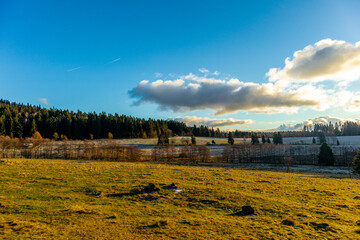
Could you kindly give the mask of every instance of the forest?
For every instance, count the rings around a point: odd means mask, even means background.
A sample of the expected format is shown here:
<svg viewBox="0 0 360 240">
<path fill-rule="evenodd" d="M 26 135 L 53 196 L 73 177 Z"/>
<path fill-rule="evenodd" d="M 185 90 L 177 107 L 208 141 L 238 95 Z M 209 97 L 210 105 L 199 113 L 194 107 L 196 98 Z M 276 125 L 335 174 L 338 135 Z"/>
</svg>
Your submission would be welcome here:
<svg viewBox="0 0 360 240">
<path fill-rule="evenodd" d="M 28 104 L 21 104 L 0 99 L 0 136 L 6 136 L 18 138 L 32 137 L 35 132 L 39 132 L 43 138 L 53 139 L 58 140 L 71 139 L 75 140 L 112 138 L 116 139 L 125 138 L 155 138 L 164 134 L 170 136 L 185 136 L 210 137 L 221 138 L 228 137 L 229 132 L 222 131 L 218 128 L 214 129 L 207 126 L 188 126 L 184 123 L 172 120 L 164 120 L 146 119 L 123 115 L 102 113 L 86 113 L 78 110 L 77 112 L 52 108 L 48 109 L 40 106 L 36 106 Z M 312 126 L 304 126 L 303 131 L 282 132 L 282 137 L 294 137 L 317 136 L 321 132 L 328 136 L 343 136 L 360 135 L 360 124 L 353 122 L 346 122 L 342 124 L 316 124 Z M 255 133 L 235 130 L 232 134 L 235 138 L 250 137 Z M 274 132 L 257 132 L 257 136 L 273 137 Z"/>
</svg>

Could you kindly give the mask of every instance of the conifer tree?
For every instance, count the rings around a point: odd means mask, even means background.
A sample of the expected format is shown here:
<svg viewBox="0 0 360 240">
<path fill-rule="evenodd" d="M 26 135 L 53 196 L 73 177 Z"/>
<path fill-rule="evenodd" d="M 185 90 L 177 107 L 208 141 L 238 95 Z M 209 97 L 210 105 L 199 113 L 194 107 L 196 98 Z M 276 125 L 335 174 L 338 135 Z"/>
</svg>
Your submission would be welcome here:
<svg viewBox="0 0 360 240">
<path fill-rule="evenodd" d="M 360 149 L 357 154 L 354 157 L 352 164 L 353 171 L 358 174 L 360 174 Z"/>
<path fill-rule="evenodd" d="M 30 136 L 34 136 L 33 135 L 37 130 L 36 122 L 35 119 L 32 119 L 30 129 L 30 133 L 29 131 L 30 135 Z"/>
<path fill-rule="evenodd" d="M 5 118 L 4 125 L 5 123 L 5 135 L 12 137 L 13 137 L 13 121 L 11 113 L 9 108 L 8 106 L 5 110 L 4 114 Z"/>
<path fill-rule="evenodd" d="M 262 135 L 262 143 L 265 144 L 266 142 L 266 140 L 264 135 Z"/>
<path fill-rule="evenodd" d="M 234 144 L 234 140 L 232 132 L 229 132 L 228 137 L 228 142 L 231 146 L 232 145 Z"/>
<path fill-rule="evenodd" d="M 15 115 L 15 116 L 13 120 L 14 137 L 21 138 L 23 137 L 23 127 L 21 123 L 20 124 L 18 115 Z"/>
<path fill-rule="evenodd" d="M 321 144 L 320 151 L 320 152 L 318 156 L 319 161 L 318 162 L 319 165 L 333 166 L 335 162 L 335 159 L 332 151 L 328 144 L 325 142 Z"/>
<path fill-rule="evenodd" d="M 251 136 L 251 143 L 254 144 L 259 144 L 259 140 L 257 134 L 255 133 L 254 132 Z"/>
</svg>

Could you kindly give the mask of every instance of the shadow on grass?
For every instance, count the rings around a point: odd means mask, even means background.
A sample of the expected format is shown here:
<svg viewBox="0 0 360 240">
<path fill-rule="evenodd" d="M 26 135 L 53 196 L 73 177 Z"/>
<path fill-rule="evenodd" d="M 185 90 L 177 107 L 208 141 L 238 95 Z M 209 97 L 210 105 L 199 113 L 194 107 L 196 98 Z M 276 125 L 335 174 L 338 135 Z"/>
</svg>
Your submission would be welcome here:
<svg viewBox="0 0 360 240">
<path fill-rule="evenodd" d="M 120 193 L 110 194 L 107 196 L 112 197 L 117 197 L 132 196 L 147 193 L 152 193 L 160 191 L 161 190 L 152 183 L 149 183 L 147 186 L 140 190 L 138 189 L 132 189 L 130 192 L 126 193 Z"/>
</svg>

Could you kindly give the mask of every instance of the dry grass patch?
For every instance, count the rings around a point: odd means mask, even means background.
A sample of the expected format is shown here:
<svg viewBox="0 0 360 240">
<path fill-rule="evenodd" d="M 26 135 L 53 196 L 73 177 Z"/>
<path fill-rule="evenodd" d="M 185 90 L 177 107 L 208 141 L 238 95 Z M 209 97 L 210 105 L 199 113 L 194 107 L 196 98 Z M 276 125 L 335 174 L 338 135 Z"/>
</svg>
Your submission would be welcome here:
<svg viewBox="0 0 360 240">
<path fill-rule="evenodd" d="M 240 239 L 359 239 L 360 203 L 358 199 L 360 188 L 358 179 L 334 178 L 324 175 L 314 175 L 214 167 L 184 166 L 162 164 L 48 160 L 29 160 L 13 159 L 10 164 L 0 164 L 0 238 L 11 239 L 36 238 L 61 239 Z M 255 213 L 243 208 L 250 205 Z"/>
</svg>

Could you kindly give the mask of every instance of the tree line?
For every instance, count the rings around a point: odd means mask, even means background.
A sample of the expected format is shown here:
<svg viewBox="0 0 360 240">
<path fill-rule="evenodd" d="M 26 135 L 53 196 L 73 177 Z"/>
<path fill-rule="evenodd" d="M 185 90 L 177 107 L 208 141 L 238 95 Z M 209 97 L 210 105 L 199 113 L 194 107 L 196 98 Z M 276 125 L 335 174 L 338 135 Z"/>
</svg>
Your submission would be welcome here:
<svg viewBox="0 0 360 240">
<path fill-rule="evenodd" d="M 0 99 L 0 136 L 6 136 L 18 138 L 23 138 L 32 137 L 36 131 L 44 138 L 53 139 L 71 139 L 75 140 L 113 138 L 156 138 L 163 135 L 170 136 L 187 136 L 224 138 L 228 138 L 230 134 L 235 138 L 252 138 L 257 141 L 254 137 L 254 132 L 249 132 L 236 130 L 231 132 L 222 131 L 218 128 L 215 129 L 204 125 L 195 126 L 188 126 L 184 123 L 172 120 L 164 120 L 146 119 L 123 115 L 115 114 L 98 113 L 92 112 L 88 113 L 80 111 L 77 112 L 52 108 L 48 109 L 40 106 L 20 104 Z M 282 137 L 317 137 L 319 133 L 323 133 L 328 136 L 339 136 L 360 135 L 360 123 L 348 122 L 341 124 L 330 124 L 316 124 L 313 126 L 304 126 L 303 131 L 297 131 L 281 132 Z M 269 138 L 273 138 L 279 133 L 273 132 L 256 132 L 257 136 L 261 137 L 262 142 L 269 142 Z"/>
<path fill-rule="evenodd" d="M 37 131 L 43 138 L 54 139 L 65 139 L 82 140 L 86 139 L 121 138 L 155 138 L 162 135 L 173 136 L 192 136 L 190 135 L 209 137 L 225 137 L 224 133 L 217 129 L 210 128 L 204 125 L 189 127 L 184 123 L 172 120 L 164 120 L 146 119 L 123 115 L 116 114 L 96 113 L 87 113 L 80 111 L 74 112 L 74 111 L 55 109 L 56 108 L 47 109 L 40 106 L 29 105 L 14 103 L 0 99 L 0 136 L 7 136 L 17 138 L 23 138 L 32 137 Z"/>
</svg>

